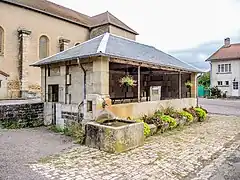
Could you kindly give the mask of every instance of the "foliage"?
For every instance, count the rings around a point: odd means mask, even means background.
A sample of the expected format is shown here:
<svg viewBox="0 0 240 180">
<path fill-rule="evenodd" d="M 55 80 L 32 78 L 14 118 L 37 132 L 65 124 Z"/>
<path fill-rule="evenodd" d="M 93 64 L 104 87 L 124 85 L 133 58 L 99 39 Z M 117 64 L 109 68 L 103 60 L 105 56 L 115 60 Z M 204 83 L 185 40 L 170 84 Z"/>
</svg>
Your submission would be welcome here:
<svg viewBox="0 0 240 180">
<path fill-rule="evenodd" d="M 144 136 L 146 137 L 150 136 L 151 133 L 150 126 L 142 120 L 141 119 L 137 119 L 139 120 L 136 120 L 136 122 L 143 122 L 144 124 Z"/>
<path fill-rule="evenodd" d="M 181 116 L 186 117 L 189 122 L 192 122 L 193 120 L 193 115 L 190 113 L 186 111 L 181 111 L 180 114 Z"/>
<path fill-rule="evenodd" d="M 176 127 L 177 125 L 177 123 L 175 119 L 168 115 L 163 115 L 162 117 L 161 115 L 161 120 L 163 120 L 165 122 L 169 123 L 169 127 L 172 128 Z"/>
<path fill-rule="evenodd" d="M 197 117 L 197 114 L 194 108 L 192 107 L 188 109 L 186 108 L 184 108 L 183 111 L 185 111 L 189 113 L 194 117 Z"/>
<path fill-rule="evenodd" d="M 85 135 L 83 131 L 82 125 L 80 123 L 74 122 L 71 122 L 67 123 L 65 128 L 64 129 L 64 133 L 65 135 L 73 137 L 76 143 L 81 144 L 83 144 L 85 140 Z"/>
<path fill-rule="evenodd" d="M 127 76 L 122 77 L 119 82 L 120 82 L 121 86 L 125 86 L 123 85 L 127 86 L 131 86 L 129 87 L 136 86 L 136 82 L 133 78 L 133 77 L 129 75 L 125 75 Z"/>
<path fill-rule="evenodd" d="M 170 106 L 166 108 L 162 108 L 161 112 L 166 115 L 169 115 L 170 116 L 176 112 L 173 107 Z"/>
<path fill-rule="evenodd" d="M 213 86 L 215 87 L 210 88 L 211 96 L 216 96 L 217 98 L 221 98 L 221 91 L 217 86 Z"/>
<path fill-rule="evenodd" d="M 197 107 L 193 109 L 196 111 L 197 115 L 198 116 L 200 121 L 204 121 L 206 119 L 207 113 L 201 108 Z"/>
<path fill-rule="evenodd" d="M 76 122 L 71 122 L 66 124 L 65 128 L 62 128 L 58 126 L 54 125 L 55 126 L 50 126 L 49 130 L 50 130 L 57 133 L 62 133 L 66 135 L 66 136 L 70 136 L 74 139 L 76 143 L 81 144 L 83 144 L 85 139 L 85 135 L 82 128 L 82 125 Z"/>
<path fill-rule="evenodd" d="M 203 73 L 198 79 L 198 84 L 202 85 L 206 88 L 208 88 L 210 85 L 210 72 L 205 72 L 207 73 Z"/>
<path fill-rule="evenodd" d="M 1 120 L 0 121 L 0 125 L 2 128 L 9 129 L 15 129 L 26 128 L 39 127 L 43 125 L 43 121 L 38 119 L 27 119 L 27 118 L 23 120 L 21 119 L 15 120 L 17 119 Z"/>
<path fill-rule="evenodd" d="M 185 86 L 188 88 L 190 88 L 194 85 L 189 81 L 188 80 L 185 84 Z"/>
<path fill-rule="evenodd" d="M 60 128 L 62 127 L 55 125 L 53 125 L 49 127 L 49 131 L 50 130 L 57 133 L 63 133 L 64 132 L 64 128 Z"/>
</svg>

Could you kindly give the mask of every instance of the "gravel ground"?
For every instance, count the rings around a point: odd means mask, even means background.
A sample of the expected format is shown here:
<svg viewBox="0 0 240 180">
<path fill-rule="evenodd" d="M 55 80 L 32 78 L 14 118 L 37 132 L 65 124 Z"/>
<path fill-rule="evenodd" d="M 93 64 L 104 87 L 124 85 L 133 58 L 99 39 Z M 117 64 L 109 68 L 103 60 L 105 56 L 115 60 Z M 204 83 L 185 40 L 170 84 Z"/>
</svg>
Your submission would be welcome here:
<svg viewBox="0 0 240 180">
<path fill-rule="evenodd" d="M 48 179 L 35 172 L 30 169 L 28 164 L 33 163 L 43 157 L 53 154 L 58 153 L 74 146 L 77 146 L 72 143 L 71 139 L 65 136 L 50 132 L 50 131 L 43 127 L 41 128 L 30 129 L 12 130 L 6 130 L 0 129 L 0 180 L 44 180 Z"/>
</svg>

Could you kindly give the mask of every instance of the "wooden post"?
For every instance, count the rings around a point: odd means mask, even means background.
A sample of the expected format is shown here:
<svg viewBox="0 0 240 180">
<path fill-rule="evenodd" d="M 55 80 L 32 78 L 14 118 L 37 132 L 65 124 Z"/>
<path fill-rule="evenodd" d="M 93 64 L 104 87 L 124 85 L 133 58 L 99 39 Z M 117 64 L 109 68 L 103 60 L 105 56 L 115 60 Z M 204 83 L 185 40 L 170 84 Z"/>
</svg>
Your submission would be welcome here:
<svg viewBox="0 0 240 180">
<path fill-rule="evenodd" d="M 141 91 L 140 83 L 141 81 L 140 80 L 140 74 L 141 76 L 140 72 L 141 74 L 140 69 L 142 67 L 138 66 L 138 84 L 137 82 L 138 86 L 138 102 L 142 101 L 141 100 L 140 94 L 141 96 L 140 92 L 141 94 L 140 90 Z"/>
<path fill-rule="evenodd" d="M 181 97 L 182 91 L 182 81 L 181 83 L 182 79 L 181 76 L 181 72 L 179 72 L 179 79 L 178 77 L 179 81 L 179 99 L 183 98 Z"/>
</svg>

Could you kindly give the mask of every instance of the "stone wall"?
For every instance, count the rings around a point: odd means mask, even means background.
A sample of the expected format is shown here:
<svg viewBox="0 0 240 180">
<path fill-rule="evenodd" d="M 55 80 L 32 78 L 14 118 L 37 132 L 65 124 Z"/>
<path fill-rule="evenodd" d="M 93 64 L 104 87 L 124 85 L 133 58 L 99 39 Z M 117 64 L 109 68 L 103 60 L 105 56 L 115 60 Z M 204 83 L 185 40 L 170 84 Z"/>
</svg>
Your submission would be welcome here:
<svg viewBox="0 0 240 180">
<path fill-rule="evenodd" d="M 18 128 L 33 127 L 37 127 L 43 125 L 44 121 L 44 104 L 42 103 L 28 103 L 24 104 L 0 104 L 0 123 L 3 127 L 10 128 Z"/>
<path fill-rule="evenodd" d="M 123 118 L 131 117 L 134 118 L 139 118 L 143 116 L 144 115 L 149 115 L 147 116 L 153 115 L 156 110 L 163 108 L 172 107 L 177 110 L 179 110 L 185 108 L 196 107 L 197 105 L 197 99 L 195 98 L 183 98 L 181 99 L 164 100 L 156 101 L 152 101 L 137 103 L 130 103 L 124 104 L 110 105 L 106 108 L 109 112 L 113 113 L 116 117 Z"/>
</svg>

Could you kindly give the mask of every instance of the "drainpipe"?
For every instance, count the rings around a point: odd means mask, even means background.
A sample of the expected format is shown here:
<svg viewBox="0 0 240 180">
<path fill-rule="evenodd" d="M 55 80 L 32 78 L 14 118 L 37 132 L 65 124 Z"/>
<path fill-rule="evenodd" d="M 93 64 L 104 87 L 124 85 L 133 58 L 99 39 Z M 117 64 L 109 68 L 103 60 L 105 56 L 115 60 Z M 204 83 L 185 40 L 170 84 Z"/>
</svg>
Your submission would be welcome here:
<svg viewBox="0 0 240 180">
<path fill-rule="evenodd" d="M 83 84 L 84 88 L 84 93 L 83 91 L 84 95 L 84 99 L 82 102 L 78 104 L 78 111 L 81 111 L 80 108 L 83 104 L 84 106 L 84 101 L 85 99 L 86 101 L 86 71 L 81 63 L 80 64 L 80 60 L 78 57 L 77 62 L 79 66 L 82 70 L 84 74 L 84 84 L 83 82 L 84 86 Z M 80 121 L 80 119 L 83 120 L 84 116 L 84 112 L 86 111 L 83 111 L 83 113 L 82 117 L 78 118 Z"/>
<path fill-rule="evenodd" d="M 84 101 L 86 98 L 86 70 L 85 70 L 80 62 L 79 57 L 77 60 L 78 64 L 81 68 L 83 70 L 84 76 Z"/>
</svg>

